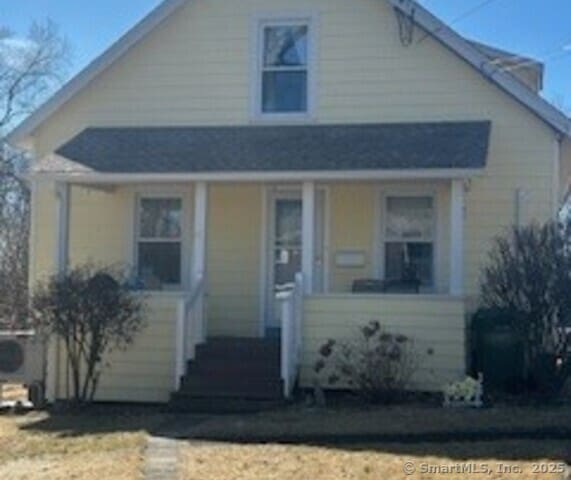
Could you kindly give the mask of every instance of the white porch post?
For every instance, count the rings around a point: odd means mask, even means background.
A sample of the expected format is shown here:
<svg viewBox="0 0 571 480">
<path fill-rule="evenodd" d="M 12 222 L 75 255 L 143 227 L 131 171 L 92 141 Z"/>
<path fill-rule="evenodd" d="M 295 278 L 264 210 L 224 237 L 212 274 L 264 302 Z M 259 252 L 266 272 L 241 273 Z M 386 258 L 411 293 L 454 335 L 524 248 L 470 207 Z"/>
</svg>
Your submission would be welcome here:
<svg viewBox="0 0 571 480">
<path fill-rule="evenodd" d="M 208 186 L 206 182 L 196 182 L 194 192 L 194 225 L 192 255 L 191 284 L 190 287 L 192 290 L 201 277 L 206 284 L 207 225 L 208 199 Z M 197 301 L 197 310 L 201 316 L 201 321 L 196 323 L 202 326 L 202 331 L 196 333 L 200 343 L 206 339 L 206 326 L 204 293 Z"/>
<path fill-rule="evenodd" d="M 313 277 L 315 250 L 315 214 L 316 194 L 315 183 L 311 181 L 303 182 L 302 193 L 302 271 L 304 278 L 304 293 L 311 294 L 313 290 Z"/>
<path fill-rule="evenodd" d="M 70 187 L 68 183 L 58 182 L 54 184 L 55 208 L 55 225 L 56 225 L 54 242 L 54 273 L 61 274 L 65 273 L 68 267 L 69 259 L 69 229 L 70 207 Z M 59 389 L 60 357 L 60 345 L 58 339 L 52 336 L 47 344 L 47 358 L 45 376 L 46 374 L 46 397 L 49 402 L 55 402 L 60 396 Z"/>
<path fill-rule="evenodd" d="M 464 181 L 461 179 L 451 181 L 450 207 L 450 295 L 463 295 L 464 291 L 464 287 L 463 283 L 464 277 Z"/>
<path fill-rule="evenodd" d="M 70 189 L 69 184 L 59 182 L 55 184 L 56 208 L 56 222 L 55 255 L 54 262 L 55 272 L 60 273 L 64 273 L 68 267 L 69 255 L 69 217 L 70 209 L 69 205 Z"/>
</svg>

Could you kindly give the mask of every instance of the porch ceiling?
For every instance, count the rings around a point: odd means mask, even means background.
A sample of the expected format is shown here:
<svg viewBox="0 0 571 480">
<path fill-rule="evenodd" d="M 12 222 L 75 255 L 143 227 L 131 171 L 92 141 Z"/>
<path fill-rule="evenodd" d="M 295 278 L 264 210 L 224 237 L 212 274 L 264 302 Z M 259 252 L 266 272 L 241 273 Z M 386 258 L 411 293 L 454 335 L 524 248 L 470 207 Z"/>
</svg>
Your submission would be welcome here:
<svg viewBox="0 0 571 480">
<path fill-rule="evenodd" d="M 57 150 L 57 154 L 37 163 L 34 168 L 35 173 L 101 173 L 132 174 L 244 172 L 281 172 L 375 170 L 403 170 L 482 169 L 486 165 L 491 127 L 490 121 L 466 122 L 336 125 L 213 127 L 144 127 L 88 128 Z"/>
</svg>

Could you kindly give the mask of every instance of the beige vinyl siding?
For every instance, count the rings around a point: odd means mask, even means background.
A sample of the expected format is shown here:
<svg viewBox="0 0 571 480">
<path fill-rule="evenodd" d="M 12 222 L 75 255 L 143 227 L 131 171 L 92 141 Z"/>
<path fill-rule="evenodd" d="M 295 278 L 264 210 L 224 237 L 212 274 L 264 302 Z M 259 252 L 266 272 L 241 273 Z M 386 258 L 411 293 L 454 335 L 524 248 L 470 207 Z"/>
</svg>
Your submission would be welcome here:
<svg viewBox="0 0 571 480">
<path fill-rule="evenodd" d="M 250 123 L 250 97 L 252 37 L 252 19 L 258 13 L 316 12 L 318 16 L 316 121 L 323 124 L 340 123 L 474 120 L 489 119 L 493 124 L 488 166 L 484 175 L 470 182 L 466 200 L 466 287 L 471 296 L 477 293 L 479 272 L 491 239 L 513 223 L 515 214 L 515 191 L 519 188 L 529 192 L 528 218 L 545 219 L 553 213 L 554 133 L 536 117 L 440 44 L 429 38 L 405 48 L 400 44 L 394 12 L 383 0 L 246 0 L 239 2 L 211 0 L 207 2 L 191 2 L 164 23 L 36 131 L 35 144 L 39 156 L 47 154 L 87 125 L 244 125 Z M 332 279 L 332 284 L 346 289 L 352 277 L 343 273 Z M 364 239 L 353 242 L 341 240 L 339 244 L 362 243 Z M 370 273 L 370 265 L 362 273 Z"/>
<path fill-rule="evenodd" d="M 132 204 L 132 191 L 122 188 L 109 192 L 105 192 L 79 187 L 72 187 L 70 191 L 70 235 L 69 240 L 71 265 L 88 262 L 98 265 L 115 265 L 124 267 L 132 263 L 128 253 L 131 247 L 132 238 L 129 234 L 132 230 L 132 226 L 134 222 Z"/>
<path fill-rule="evenodd" d="M 96 397 L 96 401 L 109 402 L 119 402 L 124 401 L 150 403 L 158 403 L 167 402 L 175 384 L 175 354 L 174 347 L 177 303 L 180 296 L 165 293 L 149 295 L 146 299 L 147 312 L 146 326 L 131 345 L 124 351 L 115 350 L 104 359 L 104 367 Z M 72 391 L 70 378 L 68 383 L 67 371 L 65 359 L 65 348 L 62 343 L 61 348 L 58 398 L 65 399 L 68 393 Z"/>
<path fill-rule="evenodd" d="M 330 292 L 335 293 L 351 292 L 353 281 L 364 278 L 378 278 L 378 270 L 383 261 L 380 246 L 382 242 L 383 203 L 384 195 L 429 195 L 434 196 L 436 221 L 436 228 L 434 242 L 435 270 L 434 274 L 435 280 L 433 291 L 437 293 L 447 293 L 449 286 L 450 198 L 449 182 L 417 182 L 362 182 L 329 184 L 330 214 L 329 236 Z M 365 256 L 365 265 L 361 267 L 339 267 L 336 263 L 337 254 L 347 251 L 362 252 Z"/>
<path fill-rule="evenodd" d="M 31 256 L 29 277 L 31 286 L 48 275 L 54 273 L 55 243 L 56 208 L 55 195 L 55 187 L 53 183 L 43 182 L 34 182 L 32 186 L 31 209 L 31 231 L 30 246 Z"/>
<path fill-rule="evenodd" d="M 318 356 L 318 349 L 331 338 L 340 341 L 352 341 L 358 339 L 358 329 L 372 320 L 378 320 L 387 332 L 403 334 L 414 340 L 414 349 L 417 357 L 418 369 L 414 375 L 412 387 L 424 390 L 439 390 L 445 383 L 463 378 L 465 371 L 465 318 L 464 305 L 461 299 L 439 296 L 424 296 L 388 295 L 384 296 L 342 295 L 319 295 L 306 298 L 304 305 L 304 322 L 302 354 L 301 384 L 305 387 L 313 386 L 315 379 L 313 367 Z"/>
<path fill-rule="evenodd" d="M 208 336 L 258 336 L 260 332 L 260 270 L 262 215 L 262 187 L 258 185 L 240 185 L 211 185 L 209 192 L 208 231 L 207 238 L 208 298 Z"/>
<path fill-rule="evenodd" d="M 331 184 L 329 197 L 330 205 L 330 253 L 329 257 L 330 265 L 330 292 L 349 292 L 354 280 L 360 278 L 370 278 L 375 276 L 373 265 L 375 226 L 375 201 L 379 198 L 374 184 L 360 183 L 352 184 Z M 366 263 L 364 267 L 350 268 L 340 268 L 336 266 L 336 255 L 345 251 L 364 252 Z"/>
<path fill-rule="evenodd" d="M 90 262 L 96 265 L 127 265 L 132 262 L 128 255 L 130 239 L 128 233 L 130 224 L 133 220 L 130 210 L 129 189 L 119 189 L 109 192 L 73 186 L 70 190 L 70 212 L 69 257 L 71 265 Z M 53 273 L 56 235 L 56 214 L 55 187 L 53 183 L 36 182 L 34 187 L 32 201 L 32 230 L 31 247 L 33 254 L 30 276 L 32 284 L 39 280 L 45 279 L 47 275 Z"/>
<path fill-rule="evenodd" d="M 560 201 L 566 200 L 566 196 L 571 192 L 571 140 L 567 139 L 561 143 L 561 147 L 559 183 L 559 195 Z"/>
<path fill-rule="evenodd" d="M 250 125 L 250 97 L 253 18 L 260 13 L 308 12 L 317 14 L 319 28 L 317 40 L 315 117 L 312 124 L 492 120 L 492 132 L 487 166 L 482 175 L 466 182 L 465 217 L 465 283 L 470 305 L 475 305 L 481 268 L 493 237 L 505 231 L 515 220 L 515 195 L 518 188 L 527 191 L 526 220 L 549 218 L 552 214 L 556 183 L 555 135 L 544 123 L 431 37 L 406 47 L 401 45 L 393 9 L 383 0 L 210 0 L 206 2 L 189 2 L 35 131 L 34 142 L 38 158 L 50 154 L 86 126 Z M 210 185 L 208 223 L 209 334 L 250 336 L 259 333 L 262 185 Z M 331 183 L 329 253 L 331 291 L 347 292 L 355 278 L 374 276 L 377 186 L 373 182 L 353 183 Z M 109 193 L 74 188 L 72 194 L 70 251 L 72 263 L 89 259 L 98 262 L 132 261 L 132 187 L 120 187 Z M 437 333 L 447 340 L 443 352 L 463 347 L 463 313 L 455 301 L 436 299 L 431 303 L 419 296 L 402 303 L 370 298 L 371 310 L 362 311 L 357 298 L 337 296 L 317 321 L 318 335 L 313 332 L 314 306 L 324 298 L 308 301 L 308 334 L 318 339 L 340 331 L 341 322 L 351 322 L 335 307 L 354 308 L 355 322 L 365 320 L 371 312 L 381 312 L 393 321 L 417 326 L 428 341 Z M 33 197 L 33 224 L 31 282 L 54 270 L 55 206 L 52 183 L 38 182 Z M 448 220 L 449 186 L 445 185 L 439 197 L 442 212 L 438 291 L 445 292 L 448 284 Z M 353 270 L 335 267 L 335 251 L 360 250 L 366 253 L 366 267 Z M 445 360 L 456 374 L 464 364 L 463 355 L 457 351 Z M 560 167 L 564 177 L 571 171 L 568 144 Z M 141 358 L 153 359 L 152 349 L 139 351 Z M 135 381 L 118 374 L 116 383 Z M 327 324 L 325 314 L 336 321 Z"/>
</svg>

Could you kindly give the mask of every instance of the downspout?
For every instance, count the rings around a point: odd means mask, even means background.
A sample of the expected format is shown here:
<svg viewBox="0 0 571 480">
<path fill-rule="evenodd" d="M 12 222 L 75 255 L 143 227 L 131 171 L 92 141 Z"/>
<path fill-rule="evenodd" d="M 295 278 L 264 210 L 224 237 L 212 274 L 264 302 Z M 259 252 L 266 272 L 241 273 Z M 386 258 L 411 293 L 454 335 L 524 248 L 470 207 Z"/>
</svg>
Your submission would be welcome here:
<svg viewBox="0 0 571 480">
<path fill-rule="evenodd" d="M 552 175 L 553 175 L 552 184 L 552 210 L 553 218 L 557 221 L 561 208 L 562 195 L 561 188 L 561 160 L 563 136 L 560 134 L 556 134 L 553 143 L 553 162 L 552 166 L 553 170 Z"/>
</svg>

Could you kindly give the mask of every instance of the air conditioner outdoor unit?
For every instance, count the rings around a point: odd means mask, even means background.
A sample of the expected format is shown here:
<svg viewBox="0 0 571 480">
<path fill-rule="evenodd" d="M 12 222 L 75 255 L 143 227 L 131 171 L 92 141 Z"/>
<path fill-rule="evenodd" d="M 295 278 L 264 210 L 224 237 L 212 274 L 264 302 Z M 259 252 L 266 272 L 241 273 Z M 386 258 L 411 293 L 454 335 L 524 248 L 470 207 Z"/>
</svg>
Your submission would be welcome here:
<svg viewBox="0 0 571 480">
<path fill-rule="evenodd" d="M 0 331 L 0 383 L 14 383 L 23 384 L 29 386 L 43 382 L 44 370 L 44 342 L 33 331 Z"/>
</svg>

